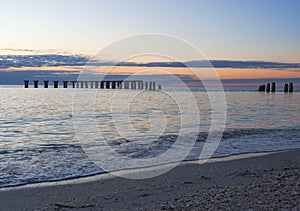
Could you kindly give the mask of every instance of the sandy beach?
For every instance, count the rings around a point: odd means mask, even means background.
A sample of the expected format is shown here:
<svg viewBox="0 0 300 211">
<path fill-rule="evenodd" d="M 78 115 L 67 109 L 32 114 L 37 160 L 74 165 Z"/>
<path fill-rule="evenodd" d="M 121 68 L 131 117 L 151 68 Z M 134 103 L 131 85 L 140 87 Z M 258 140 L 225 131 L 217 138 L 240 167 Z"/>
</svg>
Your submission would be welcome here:
<svg viewBox="0 0 300 211">
<path fill-rule="evenodd" d="M 279 209 L 300 210 L 300 150 L 293 150 L 268 154 L 264 153 L 253 156 L 243 156 L 246 158 L 232 157 L 217 160 L 200 165 L 194 162 L 186 162 L 167 173 L 158 177 L 144 180 L 131 180 L 112 176 L 108 174 L 87 178 L 58 182 L 11 188 L 1 189 L 0 194 L 0 210 L 63 210 L 67 209 L 98 210 L 199 210 L 205 209 L 238 210 L 248 209 L 261 210 Z"/>
</svg>

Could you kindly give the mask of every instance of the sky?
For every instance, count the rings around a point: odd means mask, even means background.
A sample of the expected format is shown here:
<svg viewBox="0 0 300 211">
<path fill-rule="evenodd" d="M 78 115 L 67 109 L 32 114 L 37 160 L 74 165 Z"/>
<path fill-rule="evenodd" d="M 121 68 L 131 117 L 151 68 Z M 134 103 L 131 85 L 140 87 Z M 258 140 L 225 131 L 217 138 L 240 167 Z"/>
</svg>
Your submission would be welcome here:
<svg viewBox="0 0 300 211">
<path fill-rule="evenodd" d="M 134 35 L 149 33 L 165 34 L 177 37 L 190 43 L 202 51 L 204 55 L 210 59 L 217 60 L 260 61 L 294 63 L 300 63 L 300 0 L 225 0 L 153 0 L 149 1 L 143 0 L 88 0 L 55 0 L 47 1 L 29 0 L 25 1 L 19 0 L 0 0 L 1 5 L 0 12 L 0 55 L 39 54 L 71 54 L 92 56 L 108 45 L 117 40 Z M 286 70 L 286 75 L 281 70 L 280 77 L 300 77 L 299 69 Z M 246 78 L 256 78 L 261 75 L 243 69 L 247 74 Z M 237 78 L 239 74 L 230 68 L 226 77 Z M 219 71 L 224 75 L 224 69 Z M 190 60 L 196 59 L 191 56 Z M 242 70 L 236 68 L 237 72 Z"/>
</svg>

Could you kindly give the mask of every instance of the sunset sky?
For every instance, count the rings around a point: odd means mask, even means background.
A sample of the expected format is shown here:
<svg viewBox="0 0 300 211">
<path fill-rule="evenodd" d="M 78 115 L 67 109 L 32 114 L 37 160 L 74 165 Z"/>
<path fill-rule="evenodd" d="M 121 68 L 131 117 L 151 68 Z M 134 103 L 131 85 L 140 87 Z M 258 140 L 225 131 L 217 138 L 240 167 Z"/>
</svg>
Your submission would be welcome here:
<svg viewBox="0 0 300 211">
<path fill-rule="evenodd" d="M 59 0 L 43 1 L 33 0 L 23 1 L 12 0 L 8 1 L 0 0 L 1 5 L 0 16 L 0 77 L 16 77 L 16 73 L 9 75 L 12 71 L 33 71 L 37 74 L 41 71 L 79 71 L 83 64 L 75 65 L 70 60 L 62 65 L 48 65 L 47 60 L 43 65 L 32 63 L 28 64 L 23 62 L 30 60 L 37 55 L 74 55 L 89 58 L 114 41 L 134 35 L 149 33 L 164 34 L 174 36 L 186 41 L 202 51 L 205 56 L 212 60 L 239 61 L 256 61 L 297 64 L 286 68 L 253 66 L 237 67 L 216 67 L 221 79 L 291 78 L 300 78 L 300 0 L 253 0 L 249 1 L 231 0 L 222 1 L 218 0 L 153 0 L 149 1 L 137 0 L 116 0 L 112 1 L 94 0 Z M 117 73 L 134 71 L 134 67 L 119 67 Z M 181 62 L 198 60 L 191 55 L 186 55 Z M 174 73 L 185 74 L 184 68 L 172 67 L 165 68 L 174 68 Z M 57 62 L 60 58 L 52 58 L 49 64 Z M 23 55 L 22 59 L 17 59 L 12 55 Z"/>
</svg>

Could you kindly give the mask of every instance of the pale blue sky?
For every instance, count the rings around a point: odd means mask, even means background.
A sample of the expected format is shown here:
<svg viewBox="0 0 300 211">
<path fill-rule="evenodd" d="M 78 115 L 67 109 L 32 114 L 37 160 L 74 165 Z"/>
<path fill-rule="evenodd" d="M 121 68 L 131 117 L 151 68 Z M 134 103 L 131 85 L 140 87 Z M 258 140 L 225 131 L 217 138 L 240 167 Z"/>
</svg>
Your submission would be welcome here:
<svg viewBox="0 0 300 211">
<path fill-rule="evenodd" d="M 57 49 L 69 51 L 73 53 L 80 53 L 95 54 L 106 45 L 116 40 L 132 35 L 143 33 L 160 33 L 173 35 L 192 43 L 204 52 L 210 59 L 258 60 L 300 62 L 300 0 L 251 0 L 246 1 L 238 0 L 180 0 L 121 0 L 117 1 L 85 0 L 52 0 L 47 1 L 35 0 L 20 1 L 12 0 L 7 1 L 1 0 L 0 15 L 0 49 L 7 48 L 42 49 Z"/>
</svg>

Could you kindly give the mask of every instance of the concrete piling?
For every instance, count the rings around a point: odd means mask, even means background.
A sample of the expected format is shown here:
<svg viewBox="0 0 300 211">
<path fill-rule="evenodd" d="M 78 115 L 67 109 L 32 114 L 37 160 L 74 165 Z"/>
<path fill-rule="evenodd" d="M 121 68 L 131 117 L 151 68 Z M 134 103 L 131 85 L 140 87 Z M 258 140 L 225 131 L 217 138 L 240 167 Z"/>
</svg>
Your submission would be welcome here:
<svg viewBox="0 0 300 211">
<path fill-rule="evenodd" d="M 98 89 L 99 87 L 99 82 L 97 81 L 95 81 L 95 89 Z"/>
<path fill-rule="evenodd" d="M 24 88 L 29 88 L 29 80 L 24 80 Z"/>
<path fill-rule="evenodd" d="M 58 88 L 58 85 L 59 81 L 53 81 L 54 85 L 54 88 Z"/>
<path fill-rule="evenodd" d="M 38 88 L 38 83 L 39 81 L 38 80 L 34 80 L 34 88 Z"/>
<path fill-rule="evenodd" d="M 130 89 L 131 83 L 129 80 L 127 84 L 127 89 Z"/>
<path fill-rule="evenodd" d="M 145 82 L 145 89 L 148 89 L 148 82 Z"/>
<path fill-rule="evenodd" d="M 131 89 L 134 89 L 134 86 L 135 82 L 133 81 L 129 82 L 131 83 Z"/>
<path fill-rule="evenodd" d="M 104 89 L 104 81 L 101 81 L 100 84 L 100 88 L 103 89 Z"/>
<path fill-rule="evenodd" d="M 257 91 L 261 91 L 262 89 L 262 85 L 259 85 L 258 89 L 257 90 Z"/>
<path fill-rule="evenodd" d="M 266 92 L 270 92 L 270 83 L 267 84 Z"/>
<path fill-rule="evenodd" d="M 155 90 L 156 88 L 156 82 L 152 82 L 153 86 L 153 88 L 151 89 Z"/>
<path fill-rule="evenodd" d="M 68 81 L 63 81 L 63 88 L 68 88 Z"/>
<path fill-rule="evenodd" d="M 153 84 L 152 82 L 149 82 L 149 90 L 152 90 Z"/>
<path fill-rule="evenodd" d="M 88 88 L 88 83 L 89 82 L 85 81 L 85 88 Z"/>
<path fill-rule="evenodd" d="M 294 88 L 293 90 L 293 83 L 290 83 L 289 86 L 289 92 L 293 92 Z"/>
<path fill-rule="evenodd" d="M 116 81 L 112 81 L 112 89 L 116 89 Z"/>
<path fill-rule="evenodd" d="M 275 92 L 276 90 L 276 86 L 275 82 L 272 82 L 272 85 L 271 92 Z"/>
<path fill-rule="evenodd" d="M 106 81 L 106 89 L 110 89 L 110 81 Z"/>
<path fill-rule="evenodd" d="M 287 93 L 288 91 L 288 86 L 290 86 L 286 83 L 285 82 L 284 88 L 284 92 Z"/>
<path fill-rule="evenodd" d="M 127 81 L 124 82 L 124 87 L 125 89 L 129 89 L 129 82 Z"/>
<path fill-rule="evenodd" d="M 95 82 L 91 81 L 90 80 L 91 88 L 94 88 L 94 83 Z"/>
<path fill-rule="evenodd" d="M 138 81 L 135 81 L 134 84 L 134 89 L 137 89 L 138 87 Z"/>
<path fill-rule="evenodd" d="M 138 89 L 141 89 L 141 83 L 142 82 L 138 81 Z"/>
<path fill-rule="evenodd" d="M 72 88 L 75 88 L 76 81 L 71 81 L 72 85 Z"/>
<path fill-rule="evenodd" d="M 144 86 L 143 81 L 138 81 L 138 89 L 143 89 L 143 87 L 144 89 L 143 84 Z"/>
<path fill-rule="evenodd" d="M 44 82 L 44 88 L 48 88 L 49 81 L 47 80 L 42 81 Z"/>
<path fill-rule="evenodd" d="M 118 81 L 117 83 L 118 89 L 122 89 L 122 81 Z"/>
<path fill-rule="evenodd" d="M 161 85 L 158 85 L 158 89 L 161 90 L 162 89 Z"/>
<path fill-rule="evenodd" d="M 265 84 L 263 84 L 259 86 L 258 91 L 263 92 L 265 92 Z"/>
</svg>

